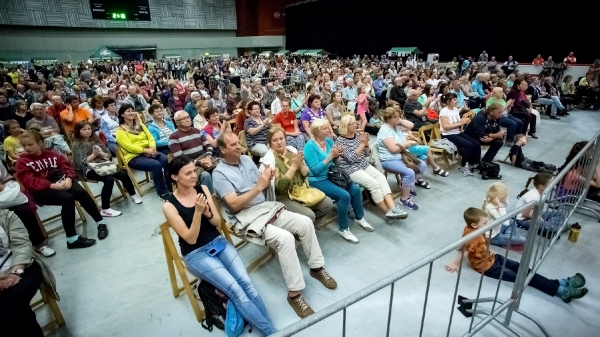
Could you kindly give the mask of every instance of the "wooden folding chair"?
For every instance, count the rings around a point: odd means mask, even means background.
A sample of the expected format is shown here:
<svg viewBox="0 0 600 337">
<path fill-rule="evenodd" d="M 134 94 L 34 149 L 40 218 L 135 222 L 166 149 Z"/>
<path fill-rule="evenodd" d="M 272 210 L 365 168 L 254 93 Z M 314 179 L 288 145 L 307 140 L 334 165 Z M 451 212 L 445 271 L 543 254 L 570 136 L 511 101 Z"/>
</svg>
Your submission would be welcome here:
<svg viewBox="0 0 600 337">
<path fill-rule="evenodd" d="M 42 220 L 41 220 L 36 211 L 36 216 L 38 220 L 41 224 L 42 232 L 45 236 L 51 236 L 65 229 L 62 225 L 47 231 L 45 227 L 46 224 L 51 222 L 57 219 L 61 218 L 61 212 L 55 215 Z M 76 220 L 75 224 L 76 226 L 80 224 L 85 223 L 87 220 L 83 210 L 80 205 L 76 200 L 75 205 L 77 213 L 80 216 Z M 44 206 L 38 205 L 42 207 Z M 52 205 L 47 205 L 50 206 Z"/>
<path fill-rule="evenodd" d="M 431 141 L 442 138 L 441 135 L 440 128 L 439 124 L 432 124 L 430 125 L 425 125 L 419 129 L 419 138 L 422 144 L 427 144 L 434 155 L 440 154 L 443 160 L 446 167 L 446 171 L 449 171 L 451 167 L 450 163 L 450 159 L 449 159 L 451 155 L 444 149 L 436 147 L 430 143 Z M 430 140 L 428 143 L 425 134 L 429 132 L 430 134 Z"/>
<path fill-rule="evenodd" d="M 246 138 L 246 134 L 245 130 L 241 130 L 238 136 L 240 141 L 240 144 L 242 148 L 242 154 L 247 154 L 245 155 L 251 156 L 251 154 L 248 147 Z"/>
<path fill-rule="evenodd" d="M 65 325 L 65 321 L 61 311 L 57 303 L 56 299 L 52 298 L 48 293 L 43 283 L 41 283 L 39 290 L 42 298 L 30 304 L 34 311 L 42 307 L 47 304 L 49 307 L 54 317 L 54 319 L 49 322 L 42 327 L 45 334 L 51 331 L 55 328 Z"/>
<path fill-rule="evenodd" d="M 139 181 L 137 180 L 133 171 L 129 166 L 125 164 L 124 156 L 120 147 L 117 147 L 116 151 L 118 163 L 119 167 L 126 170 L 132 182 L 140 197 L 142 197 L 154 187 L 148 187 L 145 191 L 140 187 L 145 184 L 150 182 L 150 176 L 149 172 L 145 171 L 145 178 Z"/>
<path fill-rule="evenodd" d="M 101 193 L 95 195 L 91 190 L 89 186 L 89 183 L 95 183 L 93 184 L 101 183 L 100 181 L 85 179 L 79 181 L 82 183 L 83 187 L 97 204 L 100 211 L 100 206 L 96 200 L 101 197 Z M 118 179 L 115 179 L 115 182 L 118 189 L 120 193 L 121 194 L 111 199 L 111 203 L 115 203 L 127 199 L 127 195 L 126 191 Z"/>
</svg>

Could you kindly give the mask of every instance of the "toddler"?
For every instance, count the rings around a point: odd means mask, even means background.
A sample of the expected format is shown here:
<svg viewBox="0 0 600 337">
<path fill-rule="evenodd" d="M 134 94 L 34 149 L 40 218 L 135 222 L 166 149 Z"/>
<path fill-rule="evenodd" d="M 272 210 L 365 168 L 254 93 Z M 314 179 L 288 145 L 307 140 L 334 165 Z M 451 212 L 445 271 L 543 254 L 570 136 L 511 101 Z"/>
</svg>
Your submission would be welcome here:
<svg viewBox="0 0 600 337">
<path fill-rule="evenodd" d="M 514 139 L 515 143 L 511 148 L 507 159 L 511 159 L 510 160 L 511 165 L 535 172 L 547 173 L 554 174 L 557 170 L 557 166 L 550 164 L 546 164 L 543 162 L 538 161 L 534 161 L 525 157 L 521 148 L 527 144 L 527 137 L 523 134 L 517 134 Z"/>
<path fill-rule="evenodd" d="M 507 214 L 506 207 L 508 204 L 507 196 L 508 192 L 506 185 L 500 182 L 492 183 L 487 192 L 482 208 L 490 219 L 497 219 Z M 516 221 L 512 220 L 506 220 L 501 226 L 495 227 L 492 231 L 490 238 L 490 244 L 496 246 L 505 247 L 508 245 L 515 250 L 522 250 L 526 240 L 526 238 L 516 234 Z"/>
</svg>

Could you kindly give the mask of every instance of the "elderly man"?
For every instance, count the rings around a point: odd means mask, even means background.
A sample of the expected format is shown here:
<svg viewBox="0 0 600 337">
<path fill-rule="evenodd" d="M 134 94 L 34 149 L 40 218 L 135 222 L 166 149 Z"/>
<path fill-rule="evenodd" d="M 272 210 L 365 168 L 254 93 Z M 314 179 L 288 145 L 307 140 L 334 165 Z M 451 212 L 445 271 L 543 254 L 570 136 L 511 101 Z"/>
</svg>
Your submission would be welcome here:
<svg viewBox="0 0 600 337">
<path fill-rule="evenodd" d="M 485 106 L 485 97 L 486 95 L 483 89 L 483 85 L 482 83 L 484 79 L 484 75 L 481 73 L 476 74 L 476 79 L 472 82 L 471 87 L 472 92 L 476 93 L 476 97 L 473 98 L 474 102 L 470 108 L 480 108 L 484 106 Z"/>
<path fill-rule="evenodd" d="M 61 96 L 56 94 L 51 96 L 50 95 L 50 100 L 53 104 L 47 108 L 47 113 L 50 117 L 54 118 L 59 125 L 60 128 L 62 125 L 62 121 L 60 117 L 60 112 L 66 109 L 66 105 L 64 104 Z"/>
<path fill-rule="evenodd" d="M 36 126 L 41 129 L 41 133 L 44 138 L 44 144 L 47 149 L 52 149 L 62 154 L 67 155 L 71 153 L 71 151 L 68 145 L 60 133 L 60 129 L 55 119 L 47 115 L 42 104 L 37 102 L 31 104 L 30 109 L 33 115 L 33 118 L 26 122 L 26 129 L 29 130 L 32 126 Z"/>
<path fill-rule="evenodd" d="M 406 102 L 407 96 L 404 90 L 405 82 L 407 81 L 407 77 L 402 76 L 400 77 L 396 77 L 394 80 L 394 85 L 390 90 L 390 99 L 399 103 L 399 104 L 402 108 Z"/>
<path fill-rule="evenodd" d="M 486 110 L 481 110 L 471 121 L 467 126 L 464 132 L 467 135 L 475 139 L 483 145 L 490 145 L 490 147 L 482 159 L 485 162 L 493 162 L 495 156 L 503 145 L 504 133 L 501 129 L 500 120 L 504 106 L 496 102 L 489 105 Z"/>
<path fill-rule="evenodd" d="M 16 89 L 17 89 L 13 97 L 16 100 L 21 100 L 26 101 L 27 105 L 29 106 L 33 103 L 34 99 L 34 98 L 32 94 L 25 91 L 25 86 L 22 84 L 17 84 Z"/>
<path fill-rule="evenodd" d="M 174 120 L 177 126 L 177 130 L 170 135 L 168 143 L 169 149 L 174 157 L 184 155 L 196 162 L 197 171 L 202 171 L 198 175 L 199 177 L 198 184 L 206 185 L 212 193 L 214 193 L 211 175 L 207 170 L 213 168 L 213 149 L 203 137 L 200 130 L 192 127 L 192 120 L 186 111 L 181 110 L 174 113 Z"/>
<path fill-rule="evenodd" d="M 276 93 L 274 89 L 274 85 L 272 82 L 268 82 L 266 85 L 263 98 L 261 102 L 266 109 L 268 109 L 272 110 L 271 107 L 272 102 L 275 101 L 276 97 Z"/>
<path fill-rule="evenodd" d="M 305 287 L 303 276 L 296 250 L 294 236 L 298 237 L 308 260 L 311 277 L 318 279 L 327 289 L 334 289 L 338 286 L 335 281 L 324 269 L 324 259 L 315 232 L 314 226 L 308 217 L 287 211 L 282 203 L 275 201 L 269 201 L 265 198 L 264 191 L 270 187 L 275 174 L 275 169 L 265 165 L 265 169 L 260 172 L 250 157 L 241 154 L 241 146 L 238 138 L 233 132 L 222 132 L 217 139 L 217 143 L 223 154 L 223 158 L 213 172 L 214 185 L 217 194 L 223 201 L 229 220 L 237 234 L 252 242 L 266 245 L 277 250 L 281 268 L 288 290 L 287 300 L 299 317 L 303 318 L 315 313 L 304 299 L 301 292 Z"/>
<path fill-rule="evenodd" d="M 73 134 L 75 124 L 80 121 L 86 120 L 90 123 L 94 123 L 94 118 L 91 112 L 87 109 L 79 106 L 80 102 L 79 98 L 76 96 L 69 96 L 66 101 L 67 103 L 66 109 L 60 112 L 60 117 L 63 123 L 64 129 L 66 133 Z"/>
<path fill-rule="evenodd" d="M 458 107 L 462 109 L 465 105 L 465 101 L 468 101 L 462 90 L 461 83 L 461 81 L 457 79 L 452 82 L 451 88 L 450 92 L 456 94 L 457 96 L 457 101 Z"/>
<path fill-rule="evenodd" d="M 143 96 L 137 93 L 137 87 L 132 85 L 128 89 L 128 96 L 123 100 L 123 104 L 128 103 L 126 104 L 131 104 L 136 112 L 141 112 L 145 110 L 149 107 L 149 105 L 146 101 Z"/>
<path fill-rule="evenodd" d="M 282 88 L 276 90 L 276 98 L 271 104 L 271 109 L 270 109 L 273 116 L 282 111 L 282 106 L 281 102 L 285 97 L 285 90 Z"/>
<path fill-rule="evenodd" d="M 198 113 L 196 107 L 197 103 L 202 100 L 202 98 L 201 94 L 196 91 L 195 91 L 190 94 L 191 100 L 191 101 L 187 103 L 184 109 L 189 115 L 193 121 L 195 117 L 196 117 Z"/>
<path fill-rule="evenodd" d="M 418 90 L 411 89 L 408 96 L 407 100 L 404 106 L 404 114 L 406 119 L 414 124 L 412 130 L 417 131 L 423 126 L 431 124 L 427 119 L 427 108 L 429 105 L 435 98 L 434 96 L 427 97 L 424 103 L 422 104 L 418 102 L 419 94 Z"/>
</svg>

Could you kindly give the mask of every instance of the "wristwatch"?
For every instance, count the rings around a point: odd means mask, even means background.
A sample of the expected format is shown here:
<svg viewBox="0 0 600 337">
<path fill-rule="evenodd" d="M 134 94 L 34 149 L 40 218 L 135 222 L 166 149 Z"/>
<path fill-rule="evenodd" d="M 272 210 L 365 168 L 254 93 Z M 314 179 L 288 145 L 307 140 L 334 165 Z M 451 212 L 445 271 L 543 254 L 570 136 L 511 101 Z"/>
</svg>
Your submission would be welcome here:
<svg viewBox="0 0 600 337">
<path fill-rule="evenodd" d="M 15 270 L 10 272 L 10 274 L 14 274 L 20 277 L 23 277 L 24 273 L 24 270 L 22 269 L 17 269 Z"/>
</svg>

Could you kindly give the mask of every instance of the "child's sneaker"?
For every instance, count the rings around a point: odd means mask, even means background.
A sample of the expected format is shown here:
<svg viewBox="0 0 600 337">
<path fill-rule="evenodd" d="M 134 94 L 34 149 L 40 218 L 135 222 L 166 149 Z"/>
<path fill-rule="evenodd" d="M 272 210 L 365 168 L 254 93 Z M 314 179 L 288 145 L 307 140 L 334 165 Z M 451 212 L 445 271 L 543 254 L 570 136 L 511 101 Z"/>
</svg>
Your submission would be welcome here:
<svg viewBox="0 0 600 337">
<path fill-rule="evenodd" d="M 588 293 L 588 289 L 586 288 L 568 288 L 568 287 L 561 293 L 560 293 L 556 295 L 564 301 L 562 302 L 568 303 L 572 301 L 574 299 L 578 299 L 583 297 Z"/>
<path fill-rule="evenodd" d="M 119 211 L 114 210 L 110 208 L 106 209 L 101 210 L 100 215 L 101 213 L 102 217 L 116 217 L 121 215 L 122 213 Z"/>
<path fill-rule="evenodd" d="M 399 199 L 399 204 L 400 204 L 412 210 L 418 210 L 418 206 L 413 202 L 412 202 L 411 198 L 405 199 L 407 200 L 402 200 L 402 198 Z"/>
<path fill-rule="evenodd" d="M 462 172 L 464 177 L 471 176 L 473 176 L 474 175 L 471 169 L 468 168 L 468 166 L 463 166 L 458 168 L 460 172 Z"/>
<path fill-rule="evenodd" d="M 577 273 L 573 276 L 565 279 L 568 288 L 580 288 L 584 286 L 586 282 L 586 281 L 583 275 L 579 273 Z"/>
</svg>

